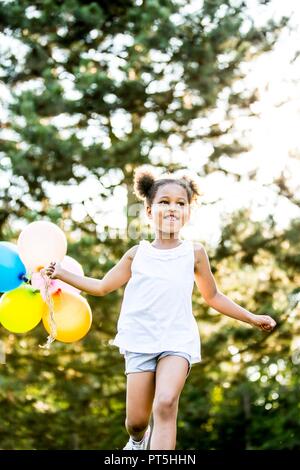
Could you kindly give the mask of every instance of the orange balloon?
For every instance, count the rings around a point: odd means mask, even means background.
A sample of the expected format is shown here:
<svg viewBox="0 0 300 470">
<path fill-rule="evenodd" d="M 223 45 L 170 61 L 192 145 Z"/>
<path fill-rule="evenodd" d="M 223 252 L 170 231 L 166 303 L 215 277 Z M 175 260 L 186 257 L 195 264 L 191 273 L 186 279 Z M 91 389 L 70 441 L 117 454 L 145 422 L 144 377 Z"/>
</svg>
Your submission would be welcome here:
<svg viewBox="0 0 300 470">
<path fill-rule="evenodd" d="M 81 296 L 77 294 L 65 291 L 59 291 L 56 293 L 52 294 L 52 296 L 54 307 L 54 319 L 57 331 L 56 340 L 67 343 L 77 341 L 84 337 L 90 329 L 92 321 L 92 314 L 91 309 L 87 301 Z M 42 320 L 45 328 L 49 334 L 51 333 L 50 312 L 48 308 L 42 317 Z"/>
</svg>

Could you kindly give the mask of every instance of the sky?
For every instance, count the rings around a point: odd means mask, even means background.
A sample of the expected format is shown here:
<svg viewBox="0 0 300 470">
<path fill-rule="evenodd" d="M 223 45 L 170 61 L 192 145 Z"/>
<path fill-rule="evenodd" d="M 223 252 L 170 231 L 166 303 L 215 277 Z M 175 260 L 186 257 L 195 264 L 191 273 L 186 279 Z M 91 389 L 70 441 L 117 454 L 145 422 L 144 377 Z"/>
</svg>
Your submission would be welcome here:
<svg viewBox="0 0 300 470">
<path fill-rule="evenodd" d="M 241 175 L 241 181 L 237 183 L 233 179 L 219 172 L 198 180 L 203 193 L 202 205 L 194 210 L 190 225 L 183 232 L 184 237 L 213 244 L 217 244 L 220 234 L 220 221 L 225 219 L 231 212 L 244 207 L 253 209 L 253 217 L 263 221 L 269 213 L 273 213 L 280 229 L 285 227 L 293 217 L 299 217 L 299 210 L 286 201 L 276 196 L 272 182 L 283 171 L 290 171 L 291 181 L 297 190 L 297 179 L 295 175 L 300 173 L 300 161 L 291 158 L 291 153 L 300 153 L 299 142 L 300 92 L 299 82 L 300 76 L 300 57 L 291 62 L 300 48 L 300 2 L 293 0 L 273 0 L 271 5 L 265 7 L 265 17 L 261 8 L 258 16 L 255 0 L 247 0 L 249 9 L 257 24 L 262 23 L 272 14 L 274 20 L 285 14 L 290 17 L 293 31 L 285 30 L 282 34 L 273 51 L 269 52 L 252 62 L 244 65 L 245 78 L 242 84 L 238 83 L 234 86 L 258 87 L 259 99 L 251 111 L 260 116 L 251 118 L 239 117 L 236 128 L 246 135 L 251 149 L 236 159 L 224 159 L 224 167 Z M 107 202 L 99 200 L 99 183 L 96 178 L 92 177 L 78 187 L 70 188 L 47 186 L 53 205 L 66 198 L 73 202 L 73 218 L 80 221 L 87 209 L 99 224 L 99 232 L 105 224 L 117 229 L 124 229 L 126 221 L 124 202 L 127 198 L 124 188 L 117 188 L 114 198 Z M 172 143 L 173 149 L 171 157 L 172 161 L 185 161 L 190 171 L 199 174 L 204 161 L 199 159 L 204 150 L 200 141 L 183 152 L 175 137 Z M 9 98 L 0 83 L 0 119 L 1 117 L 1 103 Z M 249 181 L 247 176 L 248 171 L 258 171 L 255 180 Z M 190 12 L 199 7 L 199 1 L 194 1 L 187 7 Z M 86 205 L 81 204 L 81 194 L 86 194 Z M 119 176 L 115 174 L 116 182 Z"/>
</svg>

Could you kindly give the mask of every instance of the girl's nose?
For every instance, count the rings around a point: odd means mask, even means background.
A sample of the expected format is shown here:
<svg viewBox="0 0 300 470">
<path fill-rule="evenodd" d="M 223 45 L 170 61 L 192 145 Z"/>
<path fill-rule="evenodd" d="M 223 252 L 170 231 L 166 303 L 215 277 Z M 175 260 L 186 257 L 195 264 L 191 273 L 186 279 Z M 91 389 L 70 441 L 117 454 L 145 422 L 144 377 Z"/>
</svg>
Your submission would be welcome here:
<svg viewBox="0 0 300 470">
<path fill-rule="evenodd" d="M 170 203 L 169 206 L 169 210 L 175 211 L 177 206 L 176 207 L 176 203 Z"/>
</svg>

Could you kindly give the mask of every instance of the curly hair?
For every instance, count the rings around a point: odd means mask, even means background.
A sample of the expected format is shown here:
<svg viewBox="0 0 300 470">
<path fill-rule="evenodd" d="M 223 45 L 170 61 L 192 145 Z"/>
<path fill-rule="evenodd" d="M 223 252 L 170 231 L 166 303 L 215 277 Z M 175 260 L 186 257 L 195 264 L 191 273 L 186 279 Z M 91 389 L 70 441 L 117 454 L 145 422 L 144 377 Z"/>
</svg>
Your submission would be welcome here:
<svg viewBox="0 0 300 470">
<path fill-rule="evenodd" d="M 174 183 L 178 184 L 183 187 L 186 191 L 188 199 L 189 204 L 190 204 L 199 197 L 201 193 L 197 184 L 193 179 L 186 175 L 179 177 L 173 177 L 173 176 L 161 178 L 156 178 L 152 172 L 148 169 L 142 167 L 138 167 L 135 171 L 134 176 L 134 192 L 137 197 L 141 200 L 146 201 L 149 206 L 151 206 L 159 187 L 163 186 L 167 184 Z"/>
</svg>

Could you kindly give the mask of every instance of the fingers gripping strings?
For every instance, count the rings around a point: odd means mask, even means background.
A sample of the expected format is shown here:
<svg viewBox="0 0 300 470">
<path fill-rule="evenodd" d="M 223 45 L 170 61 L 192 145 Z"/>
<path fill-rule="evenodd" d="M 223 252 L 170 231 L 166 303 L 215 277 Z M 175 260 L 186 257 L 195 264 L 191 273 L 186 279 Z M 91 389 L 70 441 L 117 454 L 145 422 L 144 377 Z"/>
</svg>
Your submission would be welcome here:
<svg viewBox="0 0 300 470">
<path fill-rule="evenodd" d="M 40 347 L 46 349 L 50 349 L 51 344 L 55 341 L 57 334 L 57 329 L 54 317 L 54 306 L 52 297 L 50 291 L 50 287 L 51 279 L 47 276 L 46 272 L 43 268 L 40 272 L 40 273 L 44 282 L 45 294 L 45 300 L 50 312 L 50 334 L 47 338 L 47 340 L 45 344 L 44 345 L 40 345 Z"/>
</svg>

